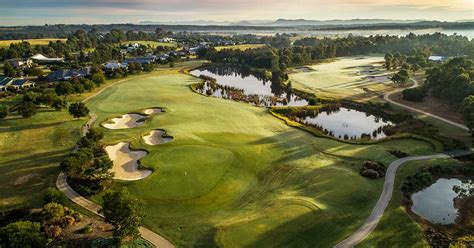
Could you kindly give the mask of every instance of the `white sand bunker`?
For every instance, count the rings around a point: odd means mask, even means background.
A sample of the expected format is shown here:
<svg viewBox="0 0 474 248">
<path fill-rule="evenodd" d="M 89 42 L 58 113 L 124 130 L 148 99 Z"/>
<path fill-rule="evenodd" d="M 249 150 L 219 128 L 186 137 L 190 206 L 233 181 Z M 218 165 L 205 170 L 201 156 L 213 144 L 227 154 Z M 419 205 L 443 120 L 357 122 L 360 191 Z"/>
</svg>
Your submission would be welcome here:
<svg viewBox="0 0 474 248">
<path fill-rule="evenodd" d="M 110 129 L 126 129 L 136 127 L 144 124 L 144 119 L 145 121 L 146 116 L 138 114 L 125 114 L 120 117 L 114 118 L 107 122 L 103 124 L 103 127 Z"/>
<path fill-rule="evenodd" d="M 163 130 L 153 130 L 148 134 L 150 135 L 143 136 L 143 139 L 146 144 L 151 145 L 158 145 L 170 142 L 173 138 L 171 136 L 167 136 L 165 131 Z"/>
<path fill-rule="evenodd" d="M 139 166 L 138 161 L 147 155 L 147 152 L 143 151 L 134 151 L 130 150 L 130 143 L 121 142 L 113 146 L 109 146 L 105 147 L 105 151 L 106 151 L 109 157 L 113 162 L 113 166 L 111 171 L 115 173 L 114 179 L 125 180 L 129 181 L 138 180 L 148 177 L 152 172 L 151 170 L 139 170 L 138 168 Z"/>
<path fill-rule="evenodd" d="M 164 111 L 160 108 L 153 108 L 151 109 L 147 109 L 143 111 L 145 114 L 150 115 L 154 115 L 162 113 Z"/>
</svg>

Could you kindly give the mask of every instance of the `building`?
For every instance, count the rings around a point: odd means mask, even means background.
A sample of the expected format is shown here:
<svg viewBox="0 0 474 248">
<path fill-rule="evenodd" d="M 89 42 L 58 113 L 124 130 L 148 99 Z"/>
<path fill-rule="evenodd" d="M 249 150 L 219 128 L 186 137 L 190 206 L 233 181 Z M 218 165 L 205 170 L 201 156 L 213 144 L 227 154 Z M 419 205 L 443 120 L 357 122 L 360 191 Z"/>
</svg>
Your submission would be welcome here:
<svg viewBox="0 0 474 248">
<path fill-rule="evenodd" d="M 123 69 L 127 69 L 128 67 L 128 63 L 125 62 L 123 63 L 118 62 L 114 61 L 109 61 L 111 62 L 107 62 L 104 66 L 106 70 L 115 70 L 120 68 Z"/>
<path fill-rule="evenodd" d="M 28 67 L 32 67 L 33 63 L 33 60 L 28 58 L 29 59 L 25 59 L 22 58 L 18 59 L 10 59 L 6 61 L 11 64 L 13 67 L 18 68 Z"/>
<path fill-rule="evenodd" d="M 40 63 L 62 63 L 64 62 L 64 58 L 50 58 L 43 56 L 45 55 L 39 54 L 37 54 L 29 58 L 35 62 Z"/>
<path fill-rule="evenodd" d="M 80 78 L 85 77 L 91 75 L 91 67 L 87 67 L 82 69 L 76 70 L 70 70 L 70 69 L 54 71 L 49 74 L 48 75 L 46 79 L 50 82 L 59 81 L 65 81 L 69 80 L 74 77 L 78 77 Z"/>
<path fill-rule="evenodd" d="M 159 43 L 160 42 L 168 43 L 175 42 L 175 39 L 167 37 L 162 38 L 158 39 Z"/>
<path fill-rule="evenodd" d="M 15 79 L 17 80 L 13 80 L 13 82 L 9 85 L 12 87 L 13 87 L 18 90 L 21 89 L 25 88 L 34 87 L 35 85 L 35 83 L 26 79 Z"/>
<path fill-rule="evenodd" d="M 9 86 L 13 83 L 13 79 L 9 77 L 0 77 L 0 91 L 7 91 L 8 86 Z"/>
<path fill-rule="evenodd" d="M 125 60 L 125 63 L 129 64 L 132 63 L 139 63 L 143 65 L 146 64 L 151 64 L 155 62 L 155 58 L 152 58 L 142 57 L 140 58 L 133 58 Z"/>
<path fill-rule="evenodd" d="M 448 57 L 444 56 L 429 56 L 428 59 L 428 61 L 441 62 L 448 60 Z"/>
</svg>

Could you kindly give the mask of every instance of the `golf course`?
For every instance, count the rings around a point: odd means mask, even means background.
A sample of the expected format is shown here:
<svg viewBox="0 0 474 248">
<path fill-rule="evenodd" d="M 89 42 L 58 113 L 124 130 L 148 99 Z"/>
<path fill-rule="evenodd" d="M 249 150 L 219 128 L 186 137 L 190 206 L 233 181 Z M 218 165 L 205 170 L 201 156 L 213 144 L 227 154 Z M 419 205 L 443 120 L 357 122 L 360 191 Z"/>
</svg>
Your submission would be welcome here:
<svg viewBox="0 0 474 248">
<path fill-rule="evenodd" d="M 368 145 L 347 144 L 337 140 L 320 138 L 301 130 L 287 126 L 284 122 L 272 116 L 267 109 L 229 100 L 203 96 L 190 90 L 190 85 L 202 81 L 184 72 L 199 66 L 200 61 L 182 63 L 173 68 L 161 68 L 152 74 L 115 84 L 88 101 L 87 105 L 97 117 L 94 127 L 104 132 L 106 146 L 115 146 L 122 142 L 130 143 L 130 150 L 146 151 L 146 155 L 141 158 L 138 170 L 152 170 L 152 174 L 136 181 L 115 180 L 113 188 L 125 187 L 135 196 L 146 202 L 145 226 L 162 235 L 179 247 L 197 246 L 260 247 L 270 243 L 276 246 L 295 247 L 326 247 L 333 246 L 359 228 L 369 215 L 382 190 L 383 180 L 371 180 L 359 175 L 362 161 L 373 160 L 388 164 L 397 159 L 390 151 L 399 150 L 415 156 L 435 153 L 430 143 L 411 139 L 400 139 L 378 142 Z M 124 115 L 158 107 L 165 111 L 130 128 L 114 129 L 103 128 L 103 123 Z M 147 144 L 144 138 L 154 130 L 161 130 L 174 139 L 170 142 L 154 145 Z M 101 195 L 93 197 L 93 201 L 99 201 Z"/>
</svg>

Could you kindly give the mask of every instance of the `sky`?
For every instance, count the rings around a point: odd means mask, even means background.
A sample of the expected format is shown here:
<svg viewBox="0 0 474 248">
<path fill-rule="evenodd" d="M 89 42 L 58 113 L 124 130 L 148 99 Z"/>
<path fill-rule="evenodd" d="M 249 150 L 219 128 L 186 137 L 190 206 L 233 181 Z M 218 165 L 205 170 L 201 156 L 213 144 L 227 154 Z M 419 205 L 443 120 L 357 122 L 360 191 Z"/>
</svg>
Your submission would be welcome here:
<svg viewBox="0 0 474 248">
<path fill-rule="evenodd" d="M 294 19 L 301 18 L 315 20 L 348 19 L 360 18 L 367 19 L 375 18 L 388 19 L 419 19 L 449 21 L 474 19 L 474 0 L 0 0 L 0 8 L 3 12 L 0 16 L 0 26 L 25 25 L 64 24 L 135 23 L 143 21 L 166 22 L 177 22 L 201 20 L 226 21 L 255 20 L 274 20 L 279 18 Z"/>
</svg>

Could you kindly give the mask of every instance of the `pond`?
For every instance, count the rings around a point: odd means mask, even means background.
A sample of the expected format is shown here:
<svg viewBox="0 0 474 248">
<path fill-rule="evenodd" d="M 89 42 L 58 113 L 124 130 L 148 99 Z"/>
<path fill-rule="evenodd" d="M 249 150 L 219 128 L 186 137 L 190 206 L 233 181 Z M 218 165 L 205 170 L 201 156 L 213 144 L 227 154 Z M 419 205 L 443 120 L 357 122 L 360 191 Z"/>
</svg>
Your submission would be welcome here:
<svg viewBox="0 0 474 248">
<path fill-rule="evenodd" d="M 329 135 L 341 139 L 358 139 L 363 138 L 378 139 L 386 137 L 383 129 L 387 126 L 392 125 L 393 123 L 376 116 L 357 110 L 341 107 L 334 110 L 330 110 L 324 111 L 314 116 L 309 116 L 297 118 L 297 121 L 303 124 L 313 126 L 323 131 Z"/>
<path fill-rule="evenodd" d="M 474 180 L 446 179 L 443 178 L 436 181 L 435 183 L 423 190 L 413 194 L 411 198 L 413 202 L 411 209 L 416 214 L 433 223 L 446 225 L 455 223 L 459 210 L 456 203 L 456 199 L 466 196 L 459 191 L 472 191 L 466 195 L 472 194 Z"/>
<path fill-rule="evenodd" d="M 196 69 L 190 72 L 193 76 L 198 77 L 202 75 L 216 79 L 217 85 L 212 85 L 212 83 L 208 81 L 202 87 L 198 89 L 200 93 L 212 96 L 229 99 L 246 101 L 251 102 L 257 105 L 268 106 L 305 106 L 309 103 L 304 99 L 292 93 L 283 85 L 279 82 L 273 82 L 264 78 L 251 73 L 241 68 L 219 65 L 217 66 L 209 66 Z"/>
</svg>

